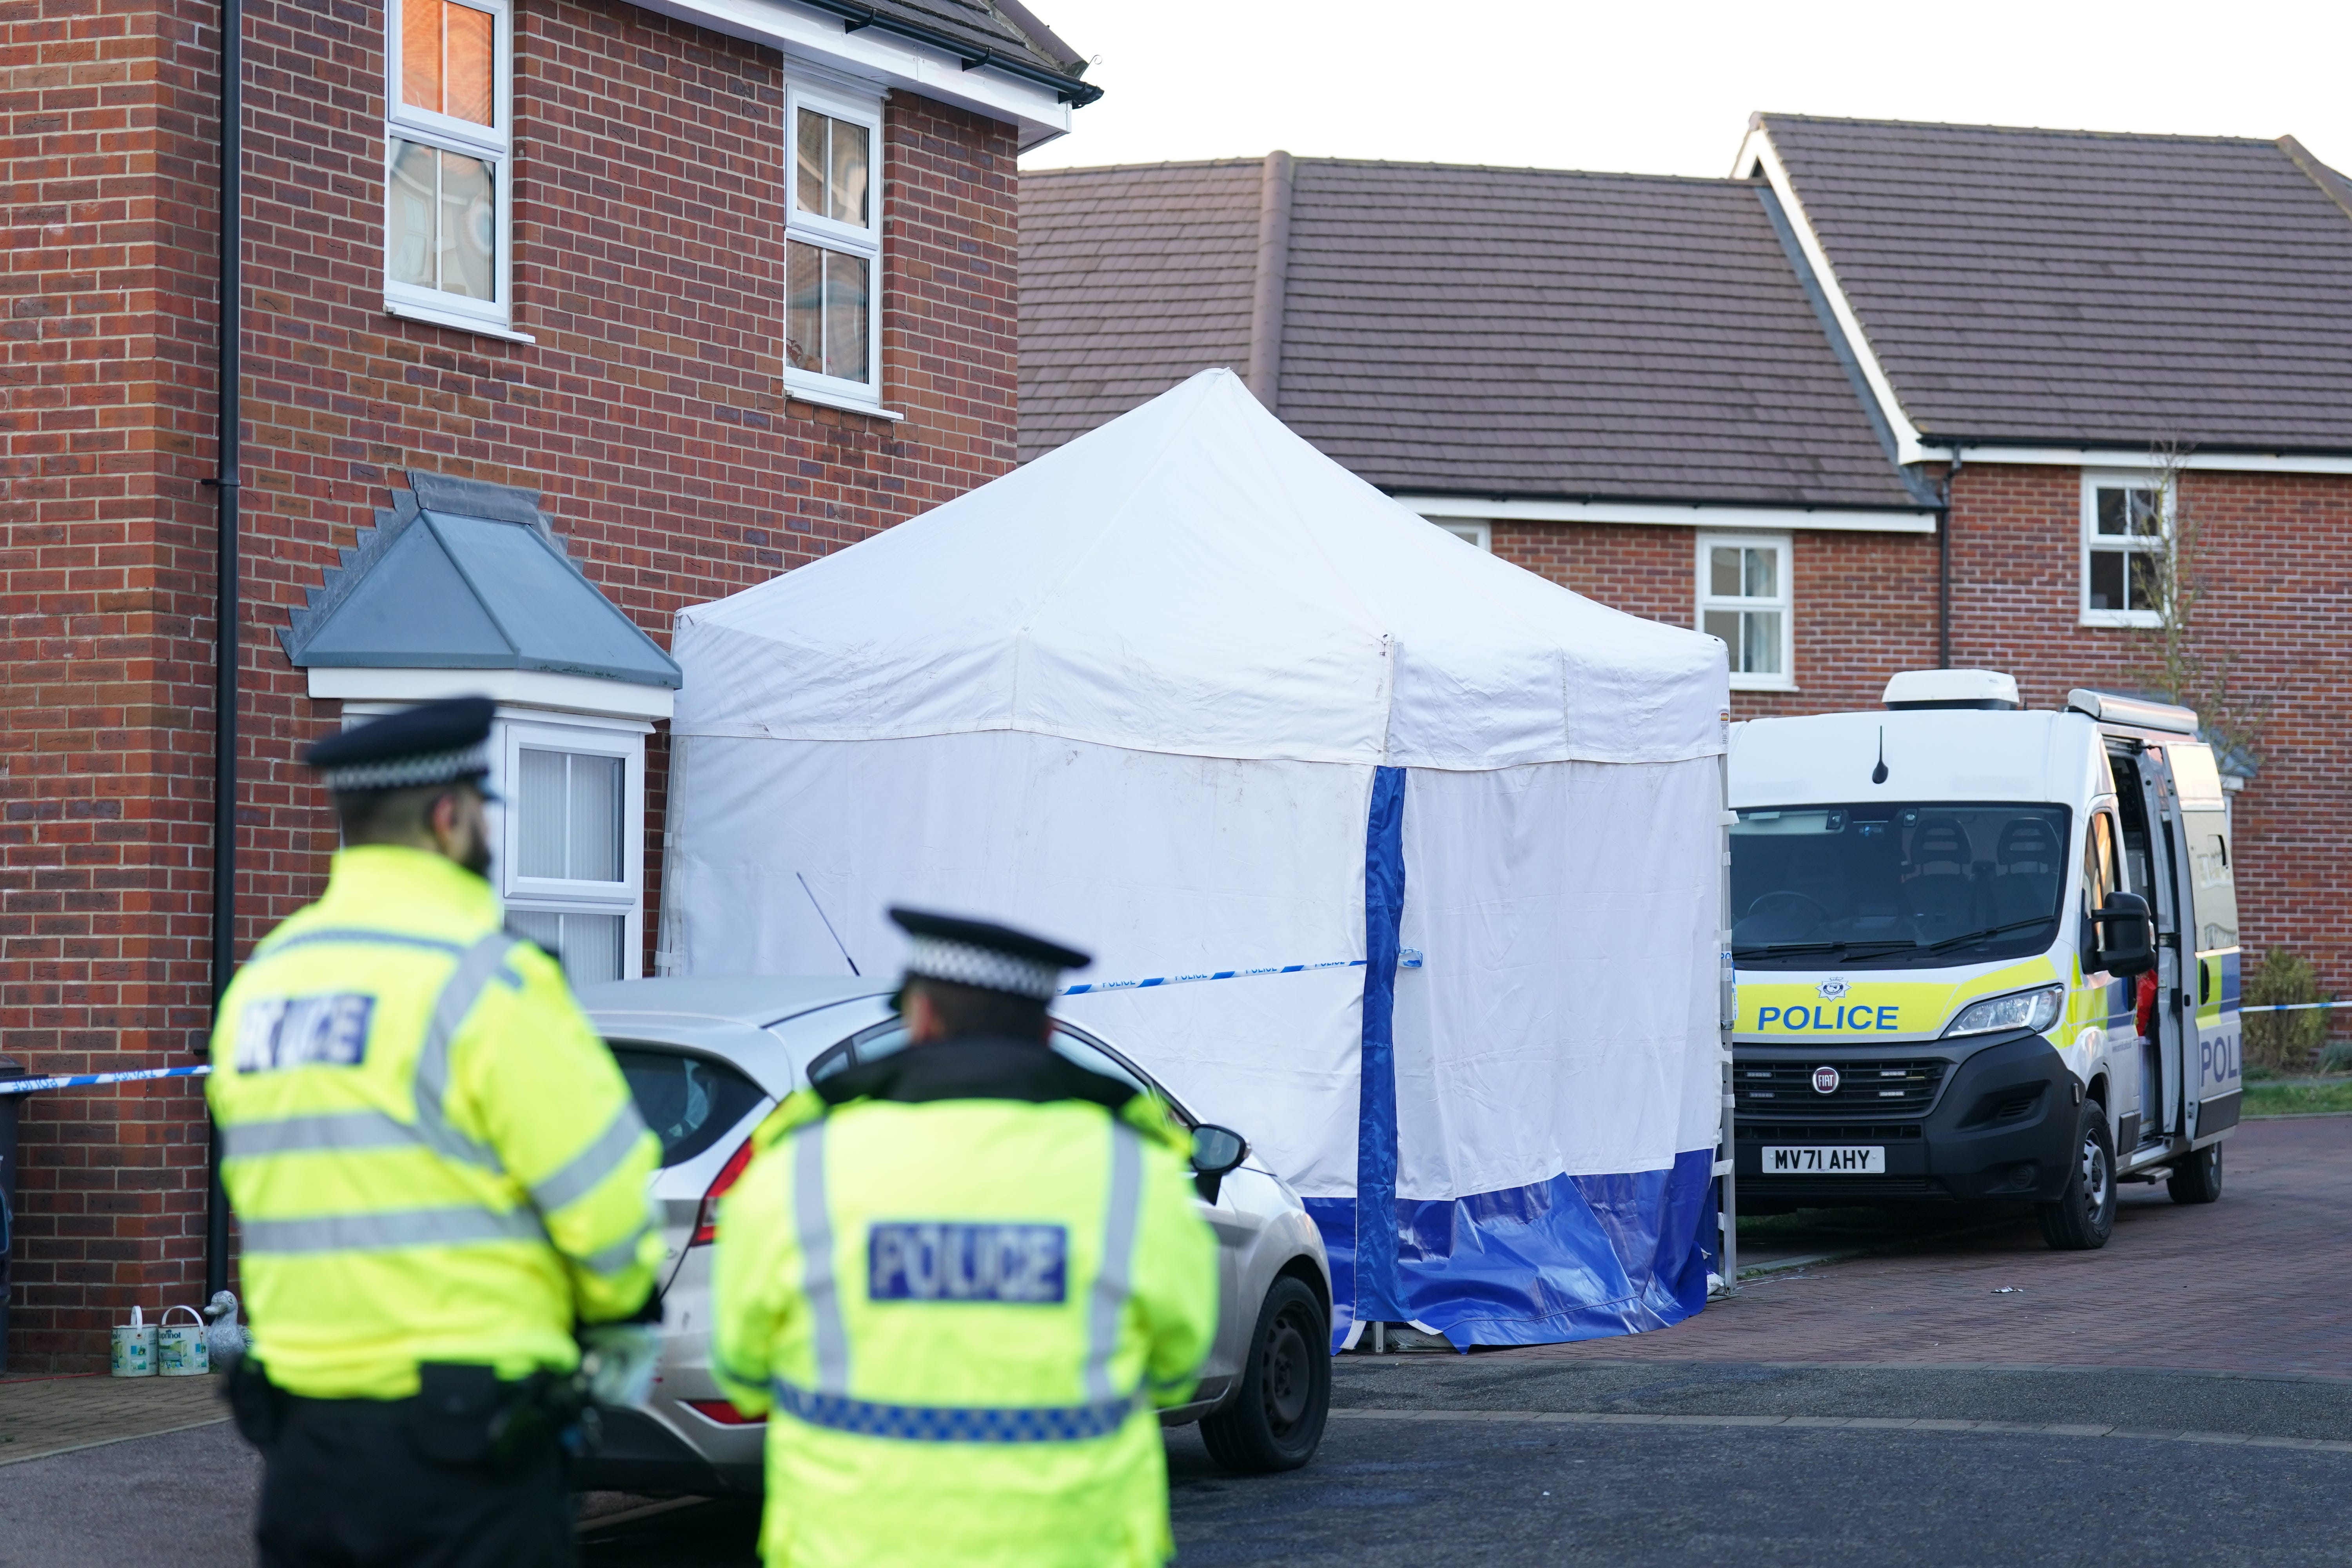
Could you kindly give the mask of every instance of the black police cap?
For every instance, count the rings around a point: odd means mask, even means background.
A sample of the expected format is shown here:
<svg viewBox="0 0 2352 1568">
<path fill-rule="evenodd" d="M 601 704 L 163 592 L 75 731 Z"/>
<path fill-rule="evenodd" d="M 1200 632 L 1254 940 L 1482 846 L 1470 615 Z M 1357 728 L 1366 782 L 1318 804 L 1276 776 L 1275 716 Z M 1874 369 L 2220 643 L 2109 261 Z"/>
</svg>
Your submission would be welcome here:
<svg viewBox="0 0 2352 1568">
<path fill-rule="evenodd" d="M 324 774 L 328 788 L 339 793 L 410 788 L 480 778 L 488 772 L 488 742 L 496 704 L 484 697 L 462 697 L 429 702 L 342 731 L 313 743 L 304 757 L 308 765 Z"/>
<path fill-rule="evenodd" d="M 894 906 L 887 911 L 892 921 L 908 932 L 910 941 L 906 976 L 929 979 L 1042 1001 L 1051 1000 L 1064 971 L 1089 966 L 1091 955 L 1001 924 Z"/>
</svg>

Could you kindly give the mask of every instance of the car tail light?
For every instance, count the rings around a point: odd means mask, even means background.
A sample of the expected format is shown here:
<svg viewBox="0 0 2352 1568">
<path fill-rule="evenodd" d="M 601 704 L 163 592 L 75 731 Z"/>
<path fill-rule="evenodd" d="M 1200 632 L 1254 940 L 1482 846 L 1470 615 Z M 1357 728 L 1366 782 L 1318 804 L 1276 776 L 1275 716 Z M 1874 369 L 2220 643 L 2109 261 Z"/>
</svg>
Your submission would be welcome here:
<svg viewBox="0 0 2352 1568">
<path fill-rule="evenodd" d="M 718 1425 L 729 1426 L 740 1426 L 765 1424 L 765 1416 L 744 1415 L 725 1399 L 706 1400 L 697 1399 L 683 1402 L 698 1414 Z"/>
<path fill-rule="evenodd" d="M 701 1200 L 697 1226 L 688 1246 L 697 1246 L 711 1243 L 715 1238 L 719 1201 L 740 1178 L 751 1161 L 754 1152 L 753 1142 L 748 1139 L 730 1158 L 716 1176 Z"/>
</svg>

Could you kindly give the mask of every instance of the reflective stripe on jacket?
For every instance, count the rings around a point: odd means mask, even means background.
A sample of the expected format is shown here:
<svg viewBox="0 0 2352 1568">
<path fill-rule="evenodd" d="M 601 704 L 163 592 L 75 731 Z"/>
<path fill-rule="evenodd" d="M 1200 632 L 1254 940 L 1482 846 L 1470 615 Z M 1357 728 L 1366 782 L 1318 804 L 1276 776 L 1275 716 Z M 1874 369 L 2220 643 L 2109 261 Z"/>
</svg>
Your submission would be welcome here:
<svg viewBox="0 0 2352 1568">
<path fill-rule="evenodd" d="M 763 1552 L 769 1566 L 894 1563 L 1155 1565 L 1170 1555 L 1164 1458 L 1155 1408 L 1184 1398 L 1215 1332 L 1217 1249 L 1160 1110 L 1139 1095 L 1120 1113 L 1086 1100 L 945 1097 L 915 1103 L 864 1099 L 830 1111 L 804 1092 L 762 1131 L 764 1149 L 722 1204 L 715 1268 L 714 1367 L 730 1397 L 747 1412 L 771 1411 Z M 957 1050 L 954 1041 L 908 1052 Z"/>
<path fill-rule="evenodd" d="M 278 928 L 237 973 L 218 1010 L 206 1092 L 222 1137 L 223 1177 L 236 1219 L 256 1353 L 279 1385 L 309 1397 L 403 1397 L 416 1391 L 418 1362 L 491 1363 L 507 1377 L 576 1363 L 573 1322 L 626 1316 L 643 1303 L 664 1252 L 646 1194 L 659 1143 L 644 1127 L 619 1069 L 546 953 L 502 932 L 499 902 L 483 879 L 427 851 L 366 846 L 338 854 L 325 897 Z"/>
</svg>

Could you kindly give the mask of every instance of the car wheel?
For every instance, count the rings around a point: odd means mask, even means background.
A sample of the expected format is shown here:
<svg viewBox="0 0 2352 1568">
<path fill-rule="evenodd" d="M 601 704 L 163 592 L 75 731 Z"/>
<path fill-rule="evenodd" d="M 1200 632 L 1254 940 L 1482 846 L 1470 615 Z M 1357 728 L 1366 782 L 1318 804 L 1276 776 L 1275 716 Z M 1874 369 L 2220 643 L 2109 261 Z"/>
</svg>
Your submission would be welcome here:
<svg viewBox="0 0 2352 1568">
<path fill-rule="evenodd" d="M 1319 1445 L 1328 1412 L 1331 1381 L 1328 1315 L 1313 1289 L 1294 1277 L 1278 1278 L 1265 1299 L 1250 1344 L 1238 1390 L 1225 1408 L 1202 1420 L 1202 1435 L 1212 1458 L 1222 1468 L 1237 1473 L 1268 1473 L 1297 1468 L 1309 1461 Z"/>
<path fill-rule="evenodd" d="M 2041 1205 L 2040 1219 L 2045 1239 L 2052 1247 L 2063 1250 L 2089 1250 L 2104 1247 L 2113 1233 L 2116 1196 L 2112 1138 L 2103 1106 L 2094 1099 L 2084 1101 L 2075 1141 L 2076 1155 L 2064 1192 L 2057 1201 Z"/>
<path fill-rule="evenodd" d="M 2217 1201 L 2221 1193 L 2223 1181 L 2222 1145 L 2217 1143 L 2194 1152 L 2184 1161 L 2177 1162 L 2168 1182 L 2168 1191 L 2174 1203 L 2185 1205 L 2210 1204 Z"/>
</svg>

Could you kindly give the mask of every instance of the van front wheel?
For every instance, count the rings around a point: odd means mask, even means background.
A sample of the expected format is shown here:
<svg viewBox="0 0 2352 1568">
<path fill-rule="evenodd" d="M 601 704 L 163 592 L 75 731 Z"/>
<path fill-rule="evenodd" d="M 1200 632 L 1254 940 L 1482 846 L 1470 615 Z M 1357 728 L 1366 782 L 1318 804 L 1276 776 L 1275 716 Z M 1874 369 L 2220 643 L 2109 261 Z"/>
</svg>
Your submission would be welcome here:
<svg viewBox="0 0 2352 1568">
<path fill-rule="evenodd" d="M 2063 1250 L 2091 1250 L 2105 1247 L 2113 1233 L 2116 1196 L 2112 1139 L 2104 1108 L 2096 1100 L 2085 1100 L 2078 1123 L 2075 1160 L 2064 1192 L 2057 1201 L 2042 1205 L 2039 1216 L 2046 1241 L 2052 1247 Z"/>
</svg>

